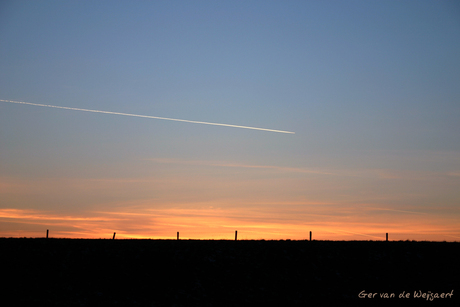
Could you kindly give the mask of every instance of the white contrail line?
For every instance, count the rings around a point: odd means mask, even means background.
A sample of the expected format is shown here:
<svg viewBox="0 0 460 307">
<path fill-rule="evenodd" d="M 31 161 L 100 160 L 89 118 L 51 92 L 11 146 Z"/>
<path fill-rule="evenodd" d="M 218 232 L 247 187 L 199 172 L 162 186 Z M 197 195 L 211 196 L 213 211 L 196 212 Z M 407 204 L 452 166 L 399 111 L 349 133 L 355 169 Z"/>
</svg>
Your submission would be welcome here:
<svg viewBox="0 0 460 307">
<path fill-rule="evenodd" d="M 35 106 L 55 108 L 71 110 L 99 113 L 128 116 L 145 118 L 166 120 L 184 122 L 190 123 L 211 125 L 238 128 L 258 130 L 265 131 L 290 134 L 295 134 L 295 132 L 286 131 L 270 129 L 253 127 L 227 124 L 206 122 L 170 118 L 142 115 L 125 113 L 106 111 L 87 109 L 49 105 L 18 101 L 4 100 L 0 99 L 0 101 L 13 103 L 18 104 L 22 104 Z"/>
</svg>

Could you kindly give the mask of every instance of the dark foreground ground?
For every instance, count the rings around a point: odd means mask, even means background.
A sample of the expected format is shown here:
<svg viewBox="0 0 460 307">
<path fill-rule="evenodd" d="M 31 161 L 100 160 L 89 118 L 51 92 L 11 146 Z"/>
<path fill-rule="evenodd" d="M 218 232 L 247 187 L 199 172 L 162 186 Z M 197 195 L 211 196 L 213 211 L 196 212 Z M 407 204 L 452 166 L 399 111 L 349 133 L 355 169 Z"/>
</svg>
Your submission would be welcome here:
<svg viewBox="0 0 460 307">
<path fill-rule="evenodd" d="M 460 306 L 460 243 L 432 242 L 326 241 L 246 241 L 206 240 L 119 240 L 89 239 L 24 239 L 0 238 L 0 257 L 2 268 L 1 278 L 3 282 L 0 305 L 5 306 L 381 306 Z M 428 298 L 414 298 L 414 292 L 428 294 Z M 372 294 L 373 298 L 359 298 L 361 291 Z M 380 298 L 383 293 L 394 294 L 392 298 Z M 404 297 L 409 293 L 409 298 L 398 298 L 404 291 Z M 447 297 L 442 293 L 454 293 Z M 436 292 L 440 298 L 433 297 Z"/>
</svg>

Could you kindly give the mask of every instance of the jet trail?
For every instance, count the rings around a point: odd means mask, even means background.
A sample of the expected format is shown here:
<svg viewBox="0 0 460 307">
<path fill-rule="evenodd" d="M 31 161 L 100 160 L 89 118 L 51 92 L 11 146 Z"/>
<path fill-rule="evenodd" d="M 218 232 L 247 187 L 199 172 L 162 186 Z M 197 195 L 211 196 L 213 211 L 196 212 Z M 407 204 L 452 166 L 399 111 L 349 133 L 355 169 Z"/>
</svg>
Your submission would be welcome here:
<svg viewBox="0 0 460 307">
<path fill-rule="evenodd" d="M 281 133 L 291 134 L 295 134 L 295 132 L 286 131 L 270 129 L 253 127 L 227 124 L 220 123 L 216 123 L 197 121 L 160 117 L 144 115 L 133 114 L 116 112 L 86 109 L 68 107 L 49 105 L 18 101 L 4 100 L 0 99 L 0 101 L 13 103 L 44 107 L 64 109 L 71 110 L 99 113 L 128 116 L 145 118 L 166 120 L 184 122 L 190 123 L 211 125 L 238 128 L 257 130 Z"/>
</svg>

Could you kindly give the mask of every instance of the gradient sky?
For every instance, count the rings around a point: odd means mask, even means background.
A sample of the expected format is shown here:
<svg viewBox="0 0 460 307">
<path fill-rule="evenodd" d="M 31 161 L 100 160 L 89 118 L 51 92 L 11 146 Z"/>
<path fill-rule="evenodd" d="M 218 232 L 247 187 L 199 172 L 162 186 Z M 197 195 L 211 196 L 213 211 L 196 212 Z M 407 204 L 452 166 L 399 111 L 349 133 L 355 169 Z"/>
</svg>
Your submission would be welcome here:
<svg viewBox="0 0 460 307">
<path fill-rule="evenodd" d="M 332 240 L 383 240 L 387 231 L 391 239 L 460 241 L 460 4 L 456 1 L 4 1 L 0 2 L 0 99 L 14 101 L 295 131 L 288 134 L 22 105 L 0 101 L 0 237 L 43 237 L 50 228 L 50 236 L 70 238 L 110 238 L 115 231 L 118 238 L 175 238 L 178 230 L 184 239 L 232 239 L 236 229 L 240 239 L 307 239 L 311 230 L 314 238 Z"/>
</svg>

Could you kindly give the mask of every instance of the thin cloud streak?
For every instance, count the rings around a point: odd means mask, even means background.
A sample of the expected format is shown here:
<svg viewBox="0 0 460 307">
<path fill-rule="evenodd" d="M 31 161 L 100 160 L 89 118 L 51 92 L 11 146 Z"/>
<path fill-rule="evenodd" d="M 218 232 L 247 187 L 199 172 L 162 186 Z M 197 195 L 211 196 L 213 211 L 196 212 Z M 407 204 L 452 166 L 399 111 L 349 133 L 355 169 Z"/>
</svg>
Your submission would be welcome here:
<svg viewBox="0 0 460 307">
<path fill-rule="evenodd" d="M 361 169 L 350 169 L 346 170 L 340 169 L 323 169 L 317 168 L 315 169 L 299 167 L 291 167 L 268 165 L 256 165 L 233 163 L 222 161 L 211 161 L 189 160 L 185 160 L 165 158 L 148 158 L 144 160 L 162 164 L 178 164 L 203 166 L 252 169 L 270 170 L 288 173 L 309 174 L 324 175 L 340 177 L 370 178 L 374 178 L 382 180 L 405 180 L 424 181 L 434 179 L 444 179 L 446 174 L 441 172 L 425 171 L 400 171 L 392 169 L 383 169 L 379 168 L 371 169 L 367 168 Z M 448 176 L 460 176 L 460 173 L 449 173 Z"/>
<path fill-rule="evenodd" d="M 47 220 L 70 221 L 96 221 L 100 222 L 115 221 L 120 221 L 125 219 L 118 219 L 103 217 L 78 217 L 66 215 L 52 215 L 44 213 L 40 213 L 35 210 L 30 210 L 14 209 L 7 208 L 3 209 L 0 209 L 0 218 L 11 219 L 41 220 Z"/>
<path fill-rule="evenodd" d="M 22 104 L 36 106 L 54 108 L 64 109 L 69 110 L 99 113 L 117 115 L 146 118 L 155 119 L 184 122 L 190 123 L 229 127 L 256 130 L 272 132 L 290 134 L 295 134 L 295 132 L 286 131 L 270 129 L 253 127 L 228 124 L 207 122 L 178 119 L 169 118 L 152 116 L 116 112 L 106 111 L 87 109 L 50 105 L 41 104 L 17 101 L 5 100 L 0 99 L 0 101 L 18 104 Z"/>
<path fill-rule="evenodd" d="M 383 237 L 379 236 L 366 234 L 354 232 L 346 231 L 338 229 L 337 232 L 330 231 L 333 233 L 341 233 L 339 232 L 350 234 L 356 235 L 363 236 L 371 237 L 375 239 L 380 239 Z"/>
<path fill-rule="evenodd" d="M 331 172 L 301 168 L 291 167 L 284 167 L 265 165 L 254 165 L 231 163 L 220 162 L 198 161 L 193 161 L 173 159 L 152 158 L 145 160 L 152 161 L 157 163 L 174 164 L 198 165 L 209 166 L 221 167 L 238 168 L 242 168 L 265 169 L 270 169 L 280 171 L 298 173 L 323 174 L 321 175 L 338 175 Z"/>
<path fill-rule="evenodd" d="M 411 211 L 401 210 L 385 208 L 381 208 L 369 207 L 369 209 L 373 210 L 390 211 L 406 213 L 416 214 L 420 214 L 424 215 L 428 213 L 423 212 L 419 212 Z"/>
</svg>

